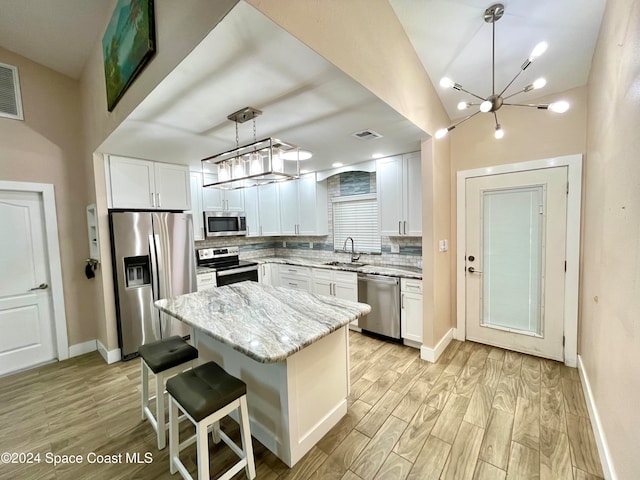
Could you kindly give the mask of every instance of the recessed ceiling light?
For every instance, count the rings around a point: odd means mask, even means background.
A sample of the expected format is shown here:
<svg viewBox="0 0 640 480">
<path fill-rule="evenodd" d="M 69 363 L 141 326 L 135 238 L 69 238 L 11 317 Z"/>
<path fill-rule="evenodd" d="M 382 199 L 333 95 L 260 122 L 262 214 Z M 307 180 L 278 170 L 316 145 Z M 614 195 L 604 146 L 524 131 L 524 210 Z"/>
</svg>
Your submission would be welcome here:
<svg viewBox="0 0 640 480">
<path fill-rule="evenodd" d="M 344 163 L 336 162 L 332 164 L 332 167 L 336 168 L 338 167 L 342 167 Z"/>
<path fill-rule="evenodd" d="M 381 158 L 384 157 L 384 154 L 380 153 L 374 153 L 373 155 L 372 153 L 372 158 L 375 159 Z"/>
</svg>

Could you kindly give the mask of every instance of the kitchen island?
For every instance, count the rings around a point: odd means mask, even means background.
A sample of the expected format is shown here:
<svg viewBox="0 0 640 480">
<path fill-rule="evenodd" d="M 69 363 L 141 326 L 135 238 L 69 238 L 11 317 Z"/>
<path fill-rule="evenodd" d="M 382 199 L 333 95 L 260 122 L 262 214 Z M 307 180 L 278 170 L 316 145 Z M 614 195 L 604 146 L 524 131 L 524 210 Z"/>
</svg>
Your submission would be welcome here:
<svg viewBox="0 0 640 480">
<path fill-rule="evenodd" d="M 157 301 L 156 307 L 192 327 L 193 341 L 199 352 L 199 362 L 213 360 L 228 372 L 246 383 L 252 435 L 290 467 L 303 457 L 347 412 L 347 398 L 349 391 L 349 360 L 348 323 L 370 312 L 369 305 L 280 287 L 273 287 L 253 282 L 242 282 L 226 286 Z"/>
</svg>

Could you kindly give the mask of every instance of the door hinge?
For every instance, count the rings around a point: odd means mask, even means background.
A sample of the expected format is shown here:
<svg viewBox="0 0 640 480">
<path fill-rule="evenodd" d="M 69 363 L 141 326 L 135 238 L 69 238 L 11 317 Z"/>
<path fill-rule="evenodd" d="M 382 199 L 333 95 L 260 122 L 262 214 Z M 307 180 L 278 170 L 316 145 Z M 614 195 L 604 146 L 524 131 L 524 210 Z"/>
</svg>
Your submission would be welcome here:
<svg viewBox="0 0 640 480">
<path fill-rule="evenodd" d="M 564 348 L 565 344 L 565 336 L 563 336 L 562 345 Z"/>
<path fill-rule="evenodd" d="M 564 270 L 566 273 L 567 269 L 567 262 L 565 259 L 564 264 Z"/>
<path fill-rule="evenodd" d="M 568 195 L 569 191 L 569 182 L 567 182 L 566 185 L 566 192 Z"/>
</svg>

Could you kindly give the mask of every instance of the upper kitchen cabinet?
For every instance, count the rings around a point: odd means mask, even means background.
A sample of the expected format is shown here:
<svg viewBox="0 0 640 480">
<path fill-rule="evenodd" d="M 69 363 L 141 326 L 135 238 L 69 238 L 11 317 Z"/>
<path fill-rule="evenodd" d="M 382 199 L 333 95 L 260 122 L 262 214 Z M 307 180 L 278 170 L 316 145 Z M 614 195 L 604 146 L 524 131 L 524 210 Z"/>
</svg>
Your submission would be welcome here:
<svg viewBox="0 0 640 480">
<path fill-rule="evenodd" d="M 421 188 L 421 157 L 420 152 L 394 156 L 378 160 L 376 174 L 381 236 L 422 236 L 422 212 L 421 207 L 422 203 Z"/>
<path fill-rule="evenodd" d="M 205 187 L 203 190 L 203 207 L 204 211 L 245 212 L 243 189 L 233 190 L 228 190 L 212 187 Z M 213 174 L 204 174 L 205 176 L 206 183 L 210 183 L 214 181 L 215 175 Z"/>
<path fill-rule="evenodd" d="M 182 211 L 191 209 L 190 176 L 188 166 L 169 164 L 116 156 L 109 156 L 107 173 L 109 178 L 110 208 L 176 210 Z"/>
<path fill-rule="evenodd" d="M 294 180 L 278 183 L 279 194 L 281 235 L 326 235 L 328 231 L 327 206 L 327 189 L 326 182 L 316 182 L 316 175 L 311 173 Z"/>
<path fill-rule="evenodd" d="M 280 235 L 280 224 L 278 194 L 278 189 L 276 184 L 267 184 L 244 189 L 245 208 L 247 231 L 247 236 L 275 236 Z"/>
</svg>

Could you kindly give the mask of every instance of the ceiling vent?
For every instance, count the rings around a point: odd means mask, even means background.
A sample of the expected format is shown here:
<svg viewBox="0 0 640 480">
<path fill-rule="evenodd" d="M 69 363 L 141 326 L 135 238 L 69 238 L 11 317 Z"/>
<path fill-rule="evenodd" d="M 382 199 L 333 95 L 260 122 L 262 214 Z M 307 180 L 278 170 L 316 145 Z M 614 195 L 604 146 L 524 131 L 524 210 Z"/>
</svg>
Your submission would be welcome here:
<svg viewBox="0 0 640 480">
<path fill-rule="evenodd" d="M 23 115 L 18 75 L 17 67 L 0 63 L 0 117 L 5 117 L 20 120 L 24 119 Z"/>
<path fill-rule="evenodd" d="M 370 140 L 384 137 L 382 135 L 372 130 L 367 129 L 369 130 L 365 130 L 353 133 L 352 136 L 362 140 Z"/>
</svg>

